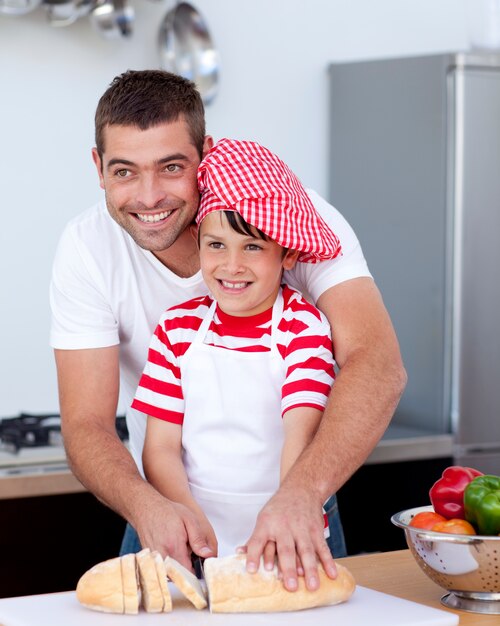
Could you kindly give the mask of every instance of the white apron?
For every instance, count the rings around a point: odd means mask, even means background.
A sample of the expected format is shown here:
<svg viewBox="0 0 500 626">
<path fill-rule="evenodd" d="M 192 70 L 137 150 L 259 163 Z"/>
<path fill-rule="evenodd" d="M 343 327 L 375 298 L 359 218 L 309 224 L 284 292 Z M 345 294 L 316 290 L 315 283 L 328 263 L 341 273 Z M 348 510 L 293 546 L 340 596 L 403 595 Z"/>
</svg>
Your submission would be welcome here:
<svg viewBox="0 0 500 626">
<path fill-rule="evenodd" d="M 280 461 L 284 438 L 281 414 L 281 396 L 285 373 L 285 364 L 276 347 L 276 331 L 283 312 L 283 298 L 280 291 L 272 311 L 271 350 L 267 352 L 247 353 L 207 345 L 203 343 L 215 311 L 215 301 L 208 311 L 194 340 L 182 359 L 181 372 L 185 409 L 182 434 L 183 458 L 192 494 L 207 516 L 214 529 L 218 542 L 218 556 L 233 554 L 236 547 L 245 543 L 253 531 L 258 513 L 279 487 Z"/>
</svg>

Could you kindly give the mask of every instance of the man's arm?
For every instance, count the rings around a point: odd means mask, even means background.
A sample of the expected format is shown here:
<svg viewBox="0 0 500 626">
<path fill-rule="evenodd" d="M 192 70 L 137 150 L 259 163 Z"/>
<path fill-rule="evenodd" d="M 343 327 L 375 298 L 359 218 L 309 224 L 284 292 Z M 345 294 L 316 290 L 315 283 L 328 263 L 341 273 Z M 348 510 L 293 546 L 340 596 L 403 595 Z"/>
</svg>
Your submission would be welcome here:
<svg viewBox="0 0 500 626">
<path fill-rule="evenodd" d="M 119 386 L 119 346 L 103 348 L 80 350 L 55 350 L 58 379 L 63 438 L 71 469 L 84 486 L 105 504 L 125 518 L 138 532 L 141 545 L 157 549 L 164 555 L 169 554 L 190 568 L 191 563 L 188 545 L 200 556 L 213 556 L 203 538 L 193 515 L 184 507 L 173 505 L 142 478 L 132 457 L 116 433 L 116 414 Z"/>
<path fill-rule="evenodd" d="M 332 328 L 335 358 L 340 368 L 316 435 L 289 472 L 278 491 L 259 514 L 255 530 L 247 544 L 247 570 L 255 571 L 264 548 L 268 541 L 275 541 L 285 587 L 291 591 L 297 588 L 296 553 L 300 557 L 308 588 L 315 589 L 318 585 L 317 562 L 318 557 L 328 574 L 335 578 L 335 567 L 324 540 L 323 531 L 317 511 L 332 493 L 336 492 L 365 461 L 388 426 L 406 384 L 406 377 L 395 332 L 378 290 L 371 278 L 356 278 L 331 287 L 320 297 L 317 304 L 327 317 Z"/>
</svg>

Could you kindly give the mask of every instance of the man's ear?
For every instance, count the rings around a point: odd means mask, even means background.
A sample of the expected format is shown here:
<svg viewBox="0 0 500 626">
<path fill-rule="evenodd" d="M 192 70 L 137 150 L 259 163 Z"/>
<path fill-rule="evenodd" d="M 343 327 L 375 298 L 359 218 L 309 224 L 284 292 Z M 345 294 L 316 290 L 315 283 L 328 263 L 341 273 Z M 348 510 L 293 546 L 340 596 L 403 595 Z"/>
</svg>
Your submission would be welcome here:
<svg viewBox="0 0 500 626">
<path fill-rule="evenodd" d="M 103 190 L 104 188 L 104 180 L 103 175 L 102 162 L 97 150 L 98 149 L 94 147 L 93 149 L 92 147 L 92 157 L 97 170 L 100 186 Z"/>
<path fill-rule="evenodd" d="M 206 135 L 208 136 L 205 136 L 203 148 L 202 158 L 204 158 L 208 152 L 214 145 L 214 141 L 212 137 L 213 136 Z"/>
<path fill-rule="evenodd" d="M 297 261 L 300 251 L 288 249 L 285 254 L 283 258 L 282 265 L 284 270 L 291 270 L 295 265 Z"/>
</svg>

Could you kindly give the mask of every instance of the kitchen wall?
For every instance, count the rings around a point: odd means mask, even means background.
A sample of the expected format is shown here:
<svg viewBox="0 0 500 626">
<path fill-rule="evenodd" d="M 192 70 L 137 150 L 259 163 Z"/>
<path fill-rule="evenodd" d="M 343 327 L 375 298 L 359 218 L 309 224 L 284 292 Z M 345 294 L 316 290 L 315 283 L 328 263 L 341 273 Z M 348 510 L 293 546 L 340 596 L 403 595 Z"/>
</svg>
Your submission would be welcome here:
<svg viewBox="0 0 500 626">
<path fill-rule="evenodd" d="M 173 0 L 130 0 L 136 10 L 135 32 L 131 40 L 106 40 L 93 30 L 87 18 L 65 28 L 51 28 L 42 9 L 23 17 L 0 16 L 0 200 L 4 219 L 0 234 L 1 323 L 0 328 L 0 418 L 24 411 L 43 412 L 57 410 L 57 394 L 52 352 L 48 346 L 49 312 L 47 291 L 53 252 L 65 222 L 101 197 L 90 155 L 93 139 L 93 116 L 97 100 L 114 76 L 127 69 L 158 68 L 157 33 L 162 16 L 174 5 Z M 207 110 L 208 130 L 216 138 L 228 136 L 258 140 L 281 154 L 306 184 L 326 195 L 328 122 L 327 64 L 334 61 L 390 57 L 460 50 L 468 47 L 470 29 L 465 0 L 251 0 L 192 0 L 207 20 L 221 56 L 220 92 Z"/>
</svg>

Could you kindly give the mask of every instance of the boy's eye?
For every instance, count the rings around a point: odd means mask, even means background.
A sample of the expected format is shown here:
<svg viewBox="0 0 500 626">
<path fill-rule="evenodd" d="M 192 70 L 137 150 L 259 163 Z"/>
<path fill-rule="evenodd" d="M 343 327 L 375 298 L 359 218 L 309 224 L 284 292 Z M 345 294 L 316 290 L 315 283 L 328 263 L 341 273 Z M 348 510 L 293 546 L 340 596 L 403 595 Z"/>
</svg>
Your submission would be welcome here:
<svg viewBox="0 0 500 626">
<path fill-rule="evenodd" d="M 209 243 L 209 247 L 213 248 L 214 249 L 221 249 L 223 246 L 224 245 L 220 242 L 215 241 Z"/>
<path fill-rule="evenodd" d="M 248 244 L 247 247 L 248 250 L 255 251 L 261 250 L 263 249 L 262 246 L 261 246 L 257 244 Z"/>
</svg>

